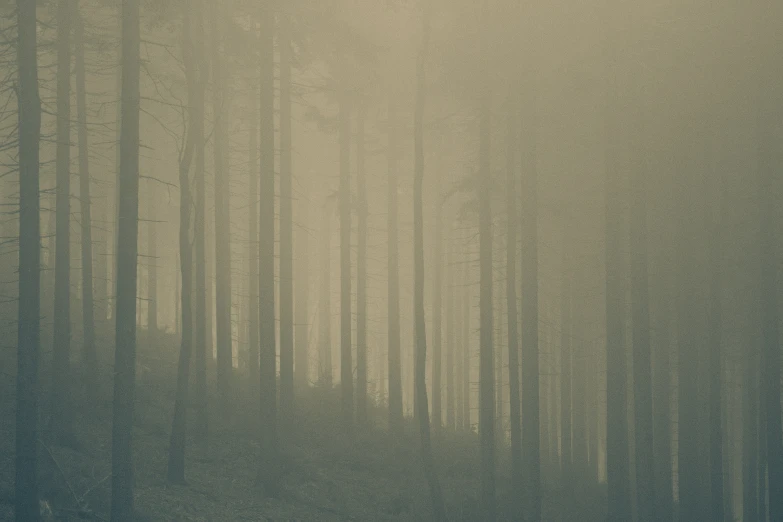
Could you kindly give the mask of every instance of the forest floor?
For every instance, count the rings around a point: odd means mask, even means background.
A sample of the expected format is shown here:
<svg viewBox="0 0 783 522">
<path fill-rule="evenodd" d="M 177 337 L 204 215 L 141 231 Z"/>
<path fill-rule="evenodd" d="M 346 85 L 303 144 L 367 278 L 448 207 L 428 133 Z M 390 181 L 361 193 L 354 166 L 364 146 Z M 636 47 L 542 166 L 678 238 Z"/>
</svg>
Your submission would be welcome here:
<svg viewBox="0 0 783 522">
<path fill-rule="evenodd" d="M 175 382 L 176 343 L 173 337 L 160 335 L 154 350 L 140 337 L 134 444 L 135 472 L 135 501 L 141 520 L 160 521 L 360 520 L 426 520 L 430 518 L 429 496 L 421 464 L 418 434 L 409 419 L 402 440 L 395 440 L 385 431 L 385 409 L 372 405 L 369 424 L 348 438 L 339 422 L 339 391 L 313 388 L 298 397 L 292 432 L 280 438 L 286 471 L 276 498 L 266 495 L 257 480 L 258 447 L 255 436 L 256 406 L 250 399 L 238 400 L 230 418 L 222 421 L 216 407 L 210 409 L 210 432 L 204 440 L 189 439 L 186 454 L 186 485 L 169 485 L 165 478 Z M 105 353 L 104 380 L 89 395 L 81 391 L 75 400 L 73 429 L 76 443 L 66 446 L 48 442 L 46 433 L 42 432 L 39 459 L 42 498 L 54 515 L 50 520 L 108 520 L 110 495 L 111 409 L 110 353 Z M 474 433 L 445 431 L 434 438 L 434 450 L 449 520 L 480 520 L 478 436 Z M 0 511 L 0 520 L 12 519 L 14 467 L 14 346 L 0 352 L 1 381 L 0 390 Z M 605 495 L 601 486 L 592 482 L 574 489 L 574 495 L 563 495 L 554 480 L 546 479 L 544 489 L 544 520 L 598 521 L 604 516 Z M 512 520 L 517 497 L 510 490 L 507 447 L 498 451 L 498 519 Z M 41 388 L 45 400 L 48 392 L 45 378 Z M 47 425 L 45 414 L 40 425 Z"/>
</svg>

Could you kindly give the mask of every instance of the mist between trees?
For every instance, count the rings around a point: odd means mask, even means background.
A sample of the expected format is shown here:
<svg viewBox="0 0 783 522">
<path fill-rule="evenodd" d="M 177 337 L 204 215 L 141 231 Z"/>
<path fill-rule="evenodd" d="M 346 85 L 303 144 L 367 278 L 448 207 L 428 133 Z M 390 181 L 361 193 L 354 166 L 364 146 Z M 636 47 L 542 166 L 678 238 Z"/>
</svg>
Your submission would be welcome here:
<svg viewBox="0 0 783 522">
<path fill-rule="evenodd" d="M 783 521 L 783 426 L 781 422 L 780 199 L 783 168 L 783 3 L 766 0 L 747 3 L 607 0 L 571 3 L 449 0 L 21 0 L 0 2 L 0 164 L 0 347 L 0 518 L 19 520 L 479 520 L 648 522 Z"/>
</svg>

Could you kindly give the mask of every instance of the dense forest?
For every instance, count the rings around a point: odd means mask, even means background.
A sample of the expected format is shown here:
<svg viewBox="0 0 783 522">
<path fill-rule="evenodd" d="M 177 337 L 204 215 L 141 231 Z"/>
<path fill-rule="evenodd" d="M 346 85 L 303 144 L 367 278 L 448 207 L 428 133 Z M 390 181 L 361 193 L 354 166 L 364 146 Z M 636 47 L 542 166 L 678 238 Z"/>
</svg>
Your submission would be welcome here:
<svg viewBox="0 0 783 522">
<path fill-rule="evenodd" d="M 781 399 L 781 208 L 783 160 L 783 2 L 682 0 L 558 2 L 498 0 L 0 0 L 0 519 L 23 521 L 425 520 L 635 522 L 783 522 L 783 433 Z"/>
</svg>

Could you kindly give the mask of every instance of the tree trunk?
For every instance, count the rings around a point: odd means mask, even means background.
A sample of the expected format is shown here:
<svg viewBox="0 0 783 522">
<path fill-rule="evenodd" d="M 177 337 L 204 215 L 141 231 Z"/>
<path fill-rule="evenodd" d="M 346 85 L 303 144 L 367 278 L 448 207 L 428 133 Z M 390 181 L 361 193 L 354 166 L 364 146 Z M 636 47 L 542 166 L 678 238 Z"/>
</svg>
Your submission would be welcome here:
<svg viewBox="0 0 783 522">
<path fill-rule="evenodd" d="M 194 229 L 194 257 L 195 273 L 194 338 L 195 360 L 195 394 L 196 416 L 194 432 L 197 437 L 206 438 L 208 429 L 207 392 L 207 355 L 211 360 L 211 351 L 207 353 L 206 305 L 207 299 L 205 228 L 205 125 L 204 121 L 205 101 L 205 89 L 209 74 L 205 58 L 203 41 L 205 36 L 203 12 L 203 3 L 199 1 L 195 10 L 196 24 L 193 40 L 195 44 L 194 56 L 198 73 L 193 101 L 194 119 L 194 139 L 195 169 L 194 174 L 195 196 Z"/>
<path fill-rule="evenodd" d="M 194 61 L 193 39 L 190 14 L 192 6 L 183 3 L 182 51 L 187 85 L 188 102 L 187 125 L 185 147 L 179 162 L 180 206 L 179 251 L 181 286 L 182 333 L 178 367 L 176 392 L 168 459 L 167 480 L 172 483 L 185 484 L 185 466 L 186 430 L 190 367 L 193 335 L 192 281 L 193 257 L 192 243 L 190 235 L 191 209 L 192 202 L 189 175 L 193 154 L 194 129 L 196 112 L 193 102 L 197 90 L 196 67 Z"/>
<path fill-rule="evenodd" d="M 280 245 L 279 283 L 280 315 L 280 406 L 281 428 L 290 429 L 294 406 L 294 353 L 293 338 L 294 334 L 293 309 L 293 249 L 292 184 L 291 85 L 291 73 L 292 51 L 289 30 L 290 21 L 287 14 L 281 11 L 278 15 L 278 35 L 280 78 L 280 203 L 279 235 Z"/>
<path fill-rule="evenodd" d="M 259 86 L 260 108 L 260 194 L 259 227 L 259 317 L 260 367 L 260 434 L 261 458 L 259 464 L 259 475 L 268 493 L 275 494 L 279 483 L 276 471 L 278 446 L 277 429 L 276 356 L 274 275 L 274 179 L 275 175 L 274 164 L 275 147 L 274 140 L 274 69 L 273 12 L 269 5 L 264 4 L 261 8 L 259 50 L 260 81 Z"/>
<path fill-rule="evenodd" d="M 97 377 L 97 357 L 95 343 L 94 304 L 93 281 L 93 256 L 90 179 L 88 158 L 89 152 L 86 107 L 86 82 L 84 48 L 84 24 L 79 9 L 78 3 L 74 3 L 74 29 L 76 92 L 79 151 L 79 160 L 81 224 L 83 335 L 84 386 L 86 391 L 94 390 Z"/>
<path fill-rule="evenodd" d="M 27 521 L 36 522 L 41 518 L 38 494 L 38 417 L 39 395 L 38 371 L 40 347 L 40 225 L 39 158 L 41 114 L 38 80 L 36 1 L 18 0 L 16 6 L 18 39 L 17 46 L 18 90 L 19 202 L 19 294 L 17 336 L 16 421 L 15 442 L 15 515 L 18 522 Z"/>
<path fill-rule="evenodd" d="M 435 221 L 433 273 L 433 293 L 432 320 L 433 324 L 432 341 L 433 347 L 432 352 L 431 369 L 432 375 L 431 379 L 432 391 L 432 424 L 436 435 L 440 432 L 442 425 L 442 320 L 443 313 L 442 298 L 442 254 L 442 218 L 441 177 L 440 168 L 436 172 L 435 195 Z"/>
<path fill-rule="evenodd" d="M 453 431 L 455 428 L 455 404 L 454 367 L 455 343 L 456 338 L 455 331 L 455 296 L 454 287 L 455 283 L 454 272 L 454 257 L 453 234 L 449 234 L 447 250 L 446 265 L 446 300 L 447 304 L 446 313 L 446 362 L 445 366 L 446 384 L 446 427 Z M 449 227 L 452 231 L 454 227 Z"/>
<path fill-rule="evenodd" d="M 397 162 L 398 147 L 397 136 L 396 107 L 391 99 L 389 103 L 388 143 L 387 147 L 388 173 L 387 220 L 388 242 L 388 346 L 387 350 L 388 364 L 388 385 L 389 427 L 391 432 L 398 436 L 402 434 L 403 428 L 402 384 L 401 365 L 400 340 L 399 270 L 398 241 L 398 185 Z"/>
<path fill-rule="evenodd" d="M 522 457 L 522 440 L 520 418 L 519 344 L 519 339 L 516 281 L 517 219 L 518 221 L 516 182 L 517 175 L 515 157 L 517 150 L 517 139 L 515 110 L 516 105 L 512 94 L 508 98 L 506 158 L 506 180 L 507 230 L 506 253 L 506 311 L 508 324 L 509 398 L 510 409 L 509 413 L 511 446 L 511 477 L 512 487 L 515 495 L 520 495 L 523 490 Z"/>
<path fill-rule="evenodd" d="M 249 286 L 248 290 L 249 296 L 248 313 L 249 317 L 248 326 L 248 367 L 249 389 L 251 397 L 258 396 L 259 354 L 259 251 L 258 216 L 259 186 L 258 144 L 258 129 L 259 117 L 257 109 L 258 93 L 257 81 L 254 80 L 250 95 L 250 102 L 249 117 L 250 121 L 249 136 L 248 187 L 248 251 L 247 256 L 248 262 Z"/>
<path fill-rule="evenodd" d="M 494 418 L 495 400 L 493 356 L 493 289 L 491 188 L 492 184 L 490 166 L 491 115 L 489 94 L 487 93 L 481 103 L 480 116 L 479 173 L 479 204 L 480 282 L 479 400 L 479 425 L 481 456 L 481 503 L 483 518 L 489 522 L 495 521 L 495 459 Z"/>
<path fill-rule="evenodd" d="M 57 62 L 56 199 L 55 280 L 53 342 L 53 356 L 51 398 L 52 427 L 55 437 L 62 442 L 68 442 L 72 437 L 72 422 L 70 355 L 71 328 L 70 321 L 70 112 L 70 64 L 71 60 L 70 39 L 72 9 L 70 0 L 59 0 L 57 11 Z"/>
<path fill-rule="evenodd" d="M 295 372 L 294 378 L 296 387 L 300 390 L 306 390 L 309 385 L 309 320 L 308 305 L 310 288 L 309 237 L 309 210 L 311 203 L 309 196 L 309 184 L 312 180 L 300 178 L 299 184 L 301 192 L 298 207 L 298 213 L 299 229 L 296 235 L 296 267 L 295 288 L 296 292 L 295 303 L 295 364 L 294 368 Z"/>
<path fill-rule="evenodd" d="M 625 522 L 631 519 L 627 400 L 627 370 L 626 366 L 624 282 L 622 272 L 621 239 L 621 218 L 622 210 L 617 147 L 616 142 L 619 132 L 616 121 L 616 102 L 617 90 L 615 44 L 611 40 L 608 44 L 608 81 L 605 111 L 606 139 L 605 150 L 606 173 L 605 186 L 605 257 L 606 289 L 605 293 L 606 309 L 606 402 L 607 406 L 606 427 L 607 481 L 608 522 Z"/>
<path fill-rule="evenodd" d="M 133 500 L 133 465 L 132 438 L 134 411 L 136 360 L 137 255 L 138 251 L 139 147 L 140 83 L 140 9 L 138 0 L 124 0 L 122 6 L 122 85 L 121 98 L 122 110 L 120 152 L 120 196 L 117 267 L 117 298 L 112 439 L 112 485 L 111 518 L 112 522 L 132 521 L 134 517 Z"/>
<path fill-rule="evenodd" d="M 341 381 L 341 407 L 343 427 L 349 434 L 353 431 L 353 410 L 354 406 L 353 391 L 352 334 L 351 289 L 351 202 L 349 157 L 350 153 L 350 110 L 347 98 L 347 93 L 341 93 L 339 112 L 339 148 L 340 179 L 339 196 L 340 245 L 340 325 L 341 363 L 340 367 Z"/>
<path fill-rule="evenodd" d="M 225 416 L 232 409 L 232 401 L 233 349 L 231 319 L 231 284 L 230 175 L 228 165 L 228 158 L 226 129 L 230 112 L 227 108 L 225 93 L 225 81 L 220 46 L 223 14 L 214 2 L 211 14 L 213 87 L 212 92 L 213 128 L 213 139 L 215 217 L 215 304 L 217 391 L 221 406 L 220 410 Z"/>
<path fill-rule="evenodd" d="M 157 250 L 157 237 L 156 233 L 157 225 L 157 205 L 154 187 L 150 187 L 148 193 L 148 215 L 147 238 L 148 266 L 148 301 L 147 316 L 148 334 L 150 346 L 154 348 L 155 338 L 158 332 L 157 309 L 157 265 L 158 261 Z M 148 185 L 154 182 L 149 180 Z"/>
<path fill-rule="evenodd" d="M 642 129 L 636 129 L 634 154 L 636 160 L 631 168 L 631 182 L 632 200 L 630 208 L 631 292 L 632 331 L 633 349 L 633 382 L 635 450 L 635 467 L 637 514 L 637 522 L 652 522 L 656 520 L 655 505 L 653 435 L 653 408 L 651 367 L 649 301 L 647 249 L 647 199 L 645 157 L 642 142 L 644 135 Z M 641 111 L 637 111 L 636 117 L 643 118 Z M 640 80 L 631 79 L 634 84 Z"/>
<path fill-rule="evenodd" d="M 521 226 L 522 250 L 520 269 L 522 300 L 521 306 L 522 358 L 522 438 L 525 442 L 522 449 L 523 471 L 527 481 L 524 490 L 528 492 L 529 498 L 525 505 L 526 519 L 532 522 L 541 521 L 540 417 L 539 358 L 538 323 L 538 196 L 536 140 L 537 136 L 537 113 L 535 92 L 531 84 L 525 104 L 526 108 L 522 121 L 524 122 L 521 138 L 523 149 L 527 153 L 523 158 Z"/>
<path fill-rule="evenodd" d="M 357 361 L 357 371 L 356 394 L 357 422 L 364 424 L 367 419 L 367 294 L 367 224 L 368 214 L 365 160 L 365 131 L 366 109 L 362 104 L 357 112 L 357 131 L 356 135 L 357 161 L 357 225 L 358 229 L 357 268 L 357 345 L 356 349 Z"/>
<path fill-rule="evenodd" d="M 331 224 L 333 209 L 329 198 L 323 203 L 319 236 L 320 234 L 320 250 L 319 254 L 320 262 L 319 315 L 319 369 L 318 378 L 320 385 L 330 388 L 332 387 L 332 369 L 331 324 L 332 320 L 331 310 Z"/>
<path fill-rule="evenodd" d="M 426 381 L 426 340 L 424 294 L 424 268 L 423 207 L 422 197 L 424 172 L 424 117 L 426 92 L 425 71 L 429 49 L 430 27 L 432 4 L 431 0 L 425 0 L 422 29 L 422 39 L 417 62 L 416 87 L 416 98 L 414 116 L 414 169 L 413 202 L 414 240 L 413 249 L 414 273 L 415 366 L 415 402 L 418 406 L 417 416 L 419 427 L 423 469 L 429 486 L 432 505 L 432 519 L 437 521 L 446 520 L 446 516 L 442 493 L 432 452 Z"/>
<path fill-rule="evenodd" d="M 462 334 L 463 339 L 461 356 L 462 360 L 462 373 L 460 376 L 463 402 L 462 406 L 463 414 L 463 429 L 468 432 L 472 430 L 471 413 L 471 385 L 470 381 L 471 369 L 471 336 L 470 332 L 471 310 L 472 305 L 470 288 L 471 280 L 471 270 L 470 263 L 466 261 L 464 271 L 464 284 L 462 308 L 463 321 L 462 324 L 463 329 Z M 469 259 L 469 248 L 466 248 L 465 259 Z"/>
<path fill-rule="evenodd" d="M 567 223 L 563 234 L 562 261 L 560 328 L 561 337 L 560 348 L 560 391 L 561 467 L 563 492 L 566 496 L 571 494 L 573 485 L 572 454 L 572 388 L 571 307 L 571 266 L 570 262 L 571 236 L 566 230 L 571 226 Z"/>
</svg>

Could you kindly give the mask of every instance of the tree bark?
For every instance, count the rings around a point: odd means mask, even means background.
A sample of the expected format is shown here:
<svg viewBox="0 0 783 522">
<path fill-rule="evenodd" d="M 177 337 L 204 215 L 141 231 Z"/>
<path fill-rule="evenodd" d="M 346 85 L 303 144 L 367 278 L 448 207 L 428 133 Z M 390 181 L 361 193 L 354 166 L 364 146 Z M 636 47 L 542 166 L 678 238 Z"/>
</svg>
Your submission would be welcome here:
<svg viewBox="0 0 783 522">
<path fill-rule="evenodd" d="M 401 368 L 400 335 L 399 273 L 398 236 L 398 184 L 397 161 L 398 150 L 397 135 L 396 108 L 392 99 L 389 103 L 387 158 L 388 162 L 387 222 L 388 240 L 388 289 L 388 387 L 389 427 L 391 432 L 398 436 L 402 434 L 403 426 L 402 381 Z"/>
<path fill-rule="evenodd" d="M 41 108 L 38 81 L 36 1 L 17 0 L 17 46 L 18 92 L 19 202 L 19 296 L 17 330 L 16 422 L 15 441 L 15 517 L 18 522 L 37 522 L 40 518 L 38 491 L 38 421 L 39 391 L 38 372 L 40 348 L 40 283 L 41 277 L 40 246 L 39 146 L 40 142 Z"/>
<path fill-rule="evenodd" d="M 274 69 L 273 10 L 266 1 L 261 7 L 260 20 L 259 58 L 260 76 L 259 90 L 260 100 L 259 108 L 260 124 L 259 130 L 260 148 L 259 266 L 259 316 L 260 368 L 260 433 L 261 459 L 259 463 L 259 475 L 268 493 L 275 494 L 279 486 L 276 470 L 278 455 L 276 369 L 274 270 L 274 221 L 275 217 L 274 198 L 274 159 L 275 153 L 274 134 Z"/>
<path fill-rule="evenodd" d="M 292 162 L 291 107 L 291 73 L 292 51 L 289 30 L 289 20 L 286 12 L 280 11 L 278 15 L 278 35 L 280 78 L 280 211 L 279 227 L 280 253 L 279 305 L 280 309 L 280 412 L 281 428 L 290 429 L 294 405 L 294 359 L 293 274 Z"/>
<path fill-rule="evenodd" d="M 415 363 L 414 367 L 415 379 L 415 403 L 418 407 L 417 416 L 419 427 L 423 468 L 429 487 L 432 505 L 432 520 L 446 520 L 446 516 L 442 493 L 432 452 L 426 382 L 426 340 L 424 294 L 424 269 L 423 204 L 422 199 L 424 171 L 424 116 L 426 97 L 425 71 L 429 49 L 430 31 L 430 23 L 432 12 L 432 0 L 424 0 L 421 46 L 419 50 L 416 72 L 416 98 L 414 114 L 414 173 L 413 194 L 414 240 L 413 250 L 414 268 Z"/>
<path fill-rule="evenodd" d="M 81 221 L 82 292 L 83 320 L 83 343 L 84 385 L 87 391 L 94 390 L 97 377 L 97 356 L 95 344 L 94 302 L 93 281 L 93 254 L 90 180 L 88 156 L 89 152 L 86 107 L 86 83 L 84 45 L 84 23 L 80 13 L 78 1 L 74 5 L 74 34 L 77 116 L 78 124 L 80 197 Z"/>
<path fill-rule="evenodd" d="M 188 95 L 187 127 L 184 150 L 179 161 L 180 206 L 179 251 L 181 286 L 182 334 L 178 364 L 177 383 L 168 458 L 167 479 L 170 483 L 185 484 L 185 462 L 187 409 L 189 386 L 190 364 L 192 352 L 193 330 L 192 286 L 193 254 L 191 235 L 191 210 L 192 202 L 189 172 L 193 156 L 194 132 L 196 110 L 193 103 L 197 91 L 196 66 L 194 62 L 193 38 L 190 15 L 192 6 L 183 3 L 182 48 Z"/>
<path fill-rule="evenodd" d="M 139 147 L 140 81 L 140 8 L 138 0 L 124 0 L 122 6 L 122 82 L 121 101 L 122 109 L 120 151 L 120 197 L 117 264 L 117 298 L 112 439 L 112 485 L 111 522 L 129 522 L 134 518 L 133 501 L 133 465 L 132 436 L 134 412 L 136 357 L 137 258 L 138 248 Z"/>
<path fill-rule="evenodd" d="M 52 427 L 55 437 L 62 442 L 68 442 L 72 437 L 72 421 L 70 355 L 71 327 L 70 322 L 70 129 L 71 109 L 70 105 L 71 21 L 72 11 L 71 0 L 59 0 L 57 6 L 57 79 L 56 96 L 57 100 L 56 133 L 56 211 L 55 282 L 52 381 L 50 401 L 52 416 Z"/>
<path fill-rule="evenodd" d="M 215 217 L 215 308 L 217 389 L 222 415 L 227 415 L 232 409 L 233 346 L 231 320 L 231 282 L 230 177 L 228 157 L 226 129 L 230 112 L 227 107 L 226 86 L 220 46 L 223 23 L 223 14 L 214 2 L 211 15 L 212 51 L 211 56 L 213 79 L 212 99 L 213 121 L 213 141 Z"/>
<path fill-rule="evenodd" d="M 347 95 L 344 91 L 341 95 L 339 111 L 339 154 L 340 176 L 339 199 L 340 241 L 340 327 L 341 363 L 340 367 L 341 383 L 341 407 L 343 427 L 348 433 L 352 433 L 354 400 L 353 382 L 352 341 L 351 280 L 351 202 L 349 157 L 350 153 L 350 109 Z"/>
<path fill-rule="evenodd" d="M 368 382 L 367 359 L 367 226 L 368 213 L 365 161 L 365 132 L 366 108 L 362 103 L 357 112 L 357 130 L 356 134 L 357 162 L 357 226 L 358 230 L 357 267 L 357 344 L 356 348 L 357 366 L 356 399 L 357 421 L 363 425 L 367 420 L 367 386 Z"/>
</svg>

